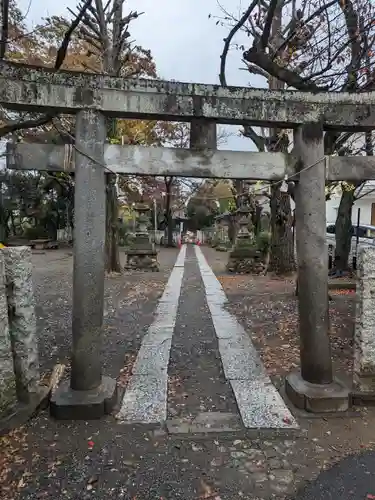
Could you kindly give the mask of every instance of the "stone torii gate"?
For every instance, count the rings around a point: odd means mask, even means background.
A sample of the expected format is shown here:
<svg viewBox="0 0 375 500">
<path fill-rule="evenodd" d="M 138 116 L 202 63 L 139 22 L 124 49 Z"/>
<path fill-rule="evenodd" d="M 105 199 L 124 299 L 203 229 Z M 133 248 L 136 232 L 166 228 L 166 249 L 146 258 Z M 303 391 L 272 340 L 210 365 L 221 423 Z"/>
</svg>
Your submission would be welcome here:
<svg viewBox="0 0 375 500">
<path fill-rule="evenodd" d="M 325 181 L 375 179 L 374 159 L 363 157 L 324 157 L 323 130 L 367 131 L 375 128 L 375 95 L 371 93 L 356 94 L 336 93 L 313 94 L 295 91 L 276 91 L 147 80 L 127 80 L 108 76 L 49 70 L 2 62 L 0 66 L 0 103 L 9 110 L 76 114 L 76 138 L 74 160 L 66 164 L 66 146 L 27 144 L 8 145 L 8 168 L 39 170 L 75 170 L 75 228 L 73 298 L 73 348 L 71 381 L 59 387 L 51 402 L 51 412 L 58 418 L 89 418 L 98 417 L 108 411 L 115 396 L 115 381 L 101 375 L 100 348 L 103 312 L 105 219 L 105 191 L 104 166 L 119 174 L 263 180 L 278 181 L 293 176 L 296 183 L 296 223 L 298 263 L 301 370 L 287 376 L 286 391 L 296 406 L 312 411 L 346 410 L 349 403 L 349 390 L 333 377 L 328 327 L 328 254 L 326 244 L 325 205 Z M 191 122 L 191 150 L 106 145 L 106 117 Z M 273 127 L 294 129 L 294 149 L 291 155 L 280 153 L 253 153 L 216 150 L 216 127 L 218 123 Z"/>
</svg>

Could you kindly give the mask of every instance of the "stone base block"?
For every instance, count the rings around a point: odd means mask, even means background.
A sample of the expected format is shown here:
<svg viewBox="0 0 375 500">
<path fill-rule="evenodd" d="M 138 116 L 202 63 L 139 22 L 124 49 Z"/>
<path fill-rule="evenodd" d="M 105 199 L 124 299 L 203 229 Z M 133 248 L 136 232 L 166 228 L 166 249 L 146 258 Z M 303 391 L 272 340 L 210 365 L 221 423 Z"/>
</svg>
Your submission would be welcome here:
<svg viewBox="0 0 375 500">
<path fill-rule="evenodd" d="M 264 273 L 266 268 L 265 263 L 260 260 L 256 260 L 252 258 L 234 258 L 231 256 L 229 256 L 227 267 L 227 271 L 232 273 L 249 274 L 259 275 Z"/>
<path fill-rule="evenodd" d="M 107 377 L 103 377 L 101 386 L 95 389 L 84 391 L 76 391 L 70 388 L 70 381 L 64 381 L 57 389 L 51 397 L 50 404 L 50 413 L 54 418 L 62 420 L 89 420 L 98 419 L 107 414 L 111 413 L 117 402 L 117 388 L 115 379 Z"/>
<path fill-rule="evenodd" d="M 367 370 L 363 370 L 362 374 L 354 371 L 353 376 L 353 385 L 356 391 L 360 393 L 371 393 L 375 395 L 375 373 L 372 373 Z M 375 368 L 371 367 L 371 371 L 373 372 Z"/>
<path fill-rule="evenodd" d="M 329 280 L 328 283 L 328 289 L 331 290 L 351 290 L 355 291 L 357 287 L 355 282 L 353 281 L 333 280 Z"/>
<path fill-rule="evenodd" d="M 30 393 L 29 396 L 30 401 L 27 404 L 18 402 L 12 407 L 12 411 L 5 416 L 0 417 L 0 436 L 9 433 L 11 430 L 23 425 L 41 409 L 45 409 L 48 405 L 48 400 L 49 388 L 40 384 L 37 388 L 36 392 Z"/>
<path fill-rule="evenodd" d="M 256 275 L 263 274 L 266 268 L 265 262 L 261 253 L 252 243 L 244 244 L 242 241 L 241 245 L 236 245 L 230 252 L 227 266 L 227 270 L 230 272 L 244 274 L 254 274 Z"/>
<path fill-rule="evenodd" d="M 370 373 L 369 370 L 364 370 L 360 373 L 356 372 L 353 373 L 353 381 L 352 400 L 352 404 L 356 406 L 364 405 L 369 406 L 375 406 L 375 375 L 372 368 Z"/>
<path fill-rule="evenodd" d="M 157 254 L 128 254 L 127 261 L 125 268 L 127 270 L 140 270 L 155 271 L 159 271 L 159 265 L 157 261 Z"/>
<path fill-rule="evenodd" d="M 287 376 L 285 383 L 285 391 L 287 396 L 294 405 L 298 408 L 308 412 L 317 413 L 345 412 L 349 409 L 350 395 L 350 390 L 339 381 L 335 380 L 330 384 L 312 384 L 302 379 L 300 372 L 293 372 Z"/>
<path fill-rule="evenodd" d="M 232 413 L 214 412 L 198 413 L 197 417 L 185 418 L 178 418 L 167 420 L 166 423 L 167 429 L 169 434 L 198 434 L 227 433 L 239 432 L 243 430 L 243 425 L 240 416 Z"/>
<path fill-rule="evenodd" d="M 374 407 L 375 405 L 375 392 L 357 392 L 355 389 L 351 394 L 351 404 L 354 406 L 359 406 Z"/>
</svg>

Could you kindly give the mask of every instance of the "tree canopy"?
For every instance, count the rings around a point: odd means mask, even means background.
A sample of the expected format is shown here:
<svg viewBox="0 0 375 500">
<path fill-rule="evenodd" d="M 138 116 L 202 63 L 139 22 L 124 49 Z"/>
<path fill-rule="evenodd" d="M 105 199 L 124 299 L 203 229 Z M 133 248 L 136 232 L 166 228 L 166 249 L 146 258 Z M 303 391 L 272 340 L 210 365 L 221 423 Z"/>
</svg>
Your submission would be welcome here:
<svg viewBox="0 0 375 500">
<path fill-rule="evenodd" d="M 366 0 L 302 0 L 290 2 L 286 0 L 255 0 L 238 16 L 223 10 L 217 22 L 228 26 L 228 35 L 224 42 L 220 66 L 220 80 L 222 85 L 230 84 L 226 76 L 226 60 L 230 49 L 235 48 L 241 53 L 244 69 L 251 75 L 258 75 L 266 86 L 281 89 L 286 88 L 304 91 L 361 92 L 374 89 L 375 79 L 374 60 L 375 24 L 374 20 L 375 6 Z M 343 133 L 331 131 L 324 134 L 325 154 L 373 154 L 373 138 L 371 133 Z M 360 189 L 362 182 L 356 184 L 341 183 L 343 210 L 339 210 L 336 249 L 343 254 L 341 262 L 347 261 L 349 239 L 348 230 L 351 214 L 351 208 L 356 196 L 356 189 Z M 267 130 L 246 126 L 243 130 L 243 135 L 251 139 L 260 151 L 273 151 L 291 149 L 293 145 L 292 132 L 287 130 Z M 274 196 L 271 196 L 271 215 L 274 204 Z"/>
</svg>

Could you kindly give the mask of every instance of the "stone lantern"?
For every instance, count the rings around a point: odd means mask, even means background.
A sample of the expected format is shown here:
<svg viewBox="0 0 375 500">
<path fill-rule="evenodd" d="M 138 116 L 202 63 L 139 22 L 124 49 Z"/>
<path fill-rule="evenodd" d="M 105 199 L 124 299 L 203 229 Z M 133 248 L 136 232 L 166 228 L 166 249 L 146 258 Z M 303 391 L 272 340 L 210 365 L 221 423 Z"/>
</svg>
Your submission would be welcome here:
<svg viewBox="0 0 375 500">
<path fill-rule="evenodd" d="M 243 200 L 237 211 L 239 230 L 237 234 L 233 248 L 229 254 L 229 257 L 227 265 L 227 271 L 235 273 L 249 273 L 260 274 L 264 269 L 261 253 L 257 249 L 254 240 L 254 235 L 252 230 L 253 226 L 251 219 L 251 207 L 245 204 Z"/>
<path fill-rule="evenodd" d="M 152 243 L 148 229 L 150 207 L 145 202 L 140 202 L 135 205 L 134 210 L 138 213 L 135 237 L 130 248 L 127 252 L 127 262 L 125 267 L 126 269 L 159 271 L 159 266 L 157 260 L 157 252 L 154 243 Z"/>
<path fill-rule="evenodd" d="M 253 226 L 251 219 L 251 211 L 249 207 L 243 204 L 237 209 L 239 230 L 236 237 L 235 246 L 242 248 L 252 246 L 254 241 L 254 236 L 251 230 Z"/>
</svg>

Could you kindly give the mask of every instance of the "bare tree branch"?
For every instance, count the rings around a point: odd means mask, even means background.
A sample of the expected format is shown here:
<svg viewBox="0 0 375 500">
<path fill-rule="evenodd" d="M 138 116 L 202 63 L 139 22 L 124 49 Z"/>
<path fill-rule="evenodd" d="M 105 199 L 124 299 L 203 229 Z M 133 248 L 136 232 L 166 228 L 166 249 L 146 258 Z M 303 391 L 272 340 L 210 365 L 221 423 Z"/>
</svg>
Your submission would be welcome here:
<svg viewBox="0 0 375 500">
<path fill-rule="evenodd" d="M 97 28 L 97 24 L 94 18 L 90 18 L 90 16 L 86 15 L 84 15 L 82 20 L 82 24 L 86 26 L 93 34 L 93 36 L 90 32 L 90 36 L 95 38 L 98 39 L 100 38 L 100 33 L 98 29 Z M 73 11 L 70 9 L 68 9 L 71 14 L 75 15 Z"/>
<path fill-rule="evenodd" d="M 59 70 L 63 63 L 66 56 L 69 44 L 72 36 L 76 28 L 77 28 L 85 14 L 86 11 L 90 4 L 91 4 L 92 0 L 86 0 L 86 1 L 80 11 L 76 17 L 73 21 L 70 27 L 66 32 L 64 36 L 63 40 L 58 50 L 54 67 L 55 70 Z"/>
<path fill-rule="evenodd" d="M 222 86 L 227 86 L 225 73 L 226 69 L 226 61 L 230 45 L 235 35 L 239 31 L 249 18 L 250 15 L 257 4 L 259 0 L 253 0 L 249 7 L 235 26 L 231 30 L 228 36 L 224 41 L 224 46 L 223 51 L 221 56 L 220 71 L 219 78 Z"/>
<path fill-rule="evenodd" d="M 271 0 L 269 5 L 266 19 L 264 27 L 263 32 L 260 39 L 259 46 L 260 50 L 265 50 L 268 44 L 269 39 L 270 37 L 271 29 L 274 17 L 278 2 L 278 0 Z"/>
<path fill-rule="evenodd" d="M 80 37 L 90 45 L 99 51 L 102 50 L 101 43 L 101 39 L 89 31 L 83 26 L 81 26 L 79 32 Z"/>
<path fill-rule="evenodd" d="M 80 11 L 67 30 L 62 41 L 57 53 L 54 65 L 54 69 L 57 71 L 61 68 L 67 53 L 68 47 L 72 36 L 82 19 L 86 11 L 92 0 L 86 0 Z M 44 125 L 50 122 L 56 114 L 54 113 L 47 113 L 37 118 L 24 121 L 19 121 L 7 124 L 0 128 L 0 138 L 8 134 L 19 130 L 23 130 Z"/>
<path fill-rule="evenodd" d="M 219 79 L 222 86 L 227 86 L 226 75 L 226 61 L 230 45 L 233 39 L 236 34 L 243 26 L 250 17 L 252 12 L 258 3 L 258 0 L 253 0 L 248 9 L 246 10 L 241 18 L 231 30 L 228 36 L 224 41 L 224 47 L 221 56 Z M 251 126 L 245 126 L 243 131 L 243 135 L 252 139 L 259 151 L 264 151 L 264 138 L 258 135 Z"/>
<path fill-rule="evenodd" d="M 315 83 L 305 80 L 293 71 L 281 66 L 274 62 L 272 60 L 268 55 L 263 52 L 259 52 L 257 48 L 253 47 L 243 53 L 243 56 L 246 61 L 260 66 L 265 71 L 275 78 L 284 82 L 289 86 L 297 88 L 298 90 L 316 92 L 327 91 L 329 87 L 318 87 Z"/>
<path fill-rule="evenodd" d="M 359 21 L 357 13 L 354 9 L 351 0 L 345 0 L 345 2 L 338 2 L 344 14 L 346 23 L 348 36 L 350 41 L 351 53 L 351 60 L 347 70 L 348 74 L 347 81 L 342 88 L 348 91 L 352 91 L 356 90 L 358 82 L 358 77 L 357 73 L 360 65 L 362 50 L 361 44 L 362 38 L 359 33 Z"/>
<path fill-rule="evenodd" d="M 98 23 L 99 21 L 99 20 L 96 9 L 95 8 L 91 3 L 89 7 L 88 6 L 88 10 L 87 15 L 89 11 L 94 21 L 94 22 Z"/>
<path fill-rule="evenodd" d="M 255 145 L 257 147 L 258 151 L 263 152 L 265 151 L 266 143 L 266 139 L 260 135 L 257 134 L 254 129 L 250 126 L 244 126 L 242 132 L 243 136 L 251 139 Z"/>
<path fill-rule="evenodd" d="M 44 125 L 50 122 L 54 115 L 50 114 L 45 114 L 38 118 L 24 121 L 20 122 L 14 122 L 6 125 L 0 128 L 0 138 L 8 134 L 16 131 L 25 129 L 32 128 Z"/>
<path fill-rule="evenodd" d="M 249 73 L 261 76 L 265 78 L 267 81 L 270 77 L 270 75 L 265 71 L 261 68 L 253 64 L 248 63 L 247 61 L 242 61 L 245 63 L 246 67 L 246 69 Z"/>
<path fill-rule="evenodd" d="M 337 0 L 330 0 L 332 1 L 327 4 L 323 5 L 319 8 L 304 21 L 302 19 L 298 24 L 298 28 L 300 29 L 305 26 L 309 23 L 314 19 L 319 16 L 324 12 L 330 7 L 337 3 Z M 280 51 L 284 50 L 294 37 L 295 37 L 296 33 L 296 25 L 293 30 L 292 29 L 289 35 L 285 40 L 277 49 L 273 55 L 273 59 Z"/>
</svg>

